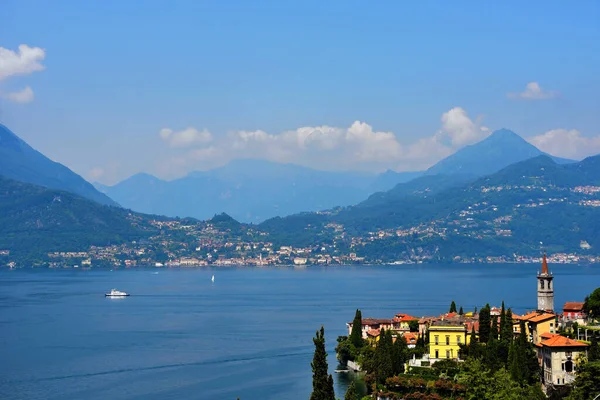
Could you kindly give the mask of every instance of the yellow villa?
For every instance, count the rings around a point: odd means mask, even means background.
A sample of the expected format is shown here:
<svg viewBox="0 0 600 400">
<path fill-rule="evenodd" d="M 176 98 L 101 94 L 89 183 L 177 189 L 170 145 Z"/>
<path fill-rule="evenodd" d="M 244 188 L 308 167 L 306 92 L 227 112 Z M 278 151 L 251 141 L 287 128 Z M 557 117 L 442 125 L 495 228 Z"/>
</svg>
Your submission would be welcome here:
<svg viewBox="0 0 600 400">
<path fill-rule="evenodd" d="M 460 319 L 449 319 L 433 321 L 429 327 L 429 351 L 431 360 L 446 359 L 459 359 L 459 353 L 460 345 L 469 343 L 470 339 L 470 333 L 467 329 L 465 322 Z"/>
</svg>

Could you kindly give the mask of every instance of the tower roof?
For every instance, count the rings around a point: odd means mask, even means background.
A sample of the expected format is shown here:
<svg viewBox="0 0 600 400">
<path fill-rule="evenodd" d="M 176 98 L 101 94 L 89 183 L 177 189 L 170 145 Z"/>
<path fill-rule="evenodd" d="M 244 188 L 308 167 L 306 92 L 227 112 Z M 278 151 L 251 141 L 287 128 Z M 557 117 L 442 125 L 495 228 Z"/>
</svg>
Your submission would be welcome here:
<svg viewBox="0 0 600 400">
<path fill-rule="evenodd" d="M 545 254 L 544 252 L 542 264 L 542 269 L 541 273 L 547 275 L 549 274 L 547 262 L 546 256 L 546 252 Z"/>
</svg>

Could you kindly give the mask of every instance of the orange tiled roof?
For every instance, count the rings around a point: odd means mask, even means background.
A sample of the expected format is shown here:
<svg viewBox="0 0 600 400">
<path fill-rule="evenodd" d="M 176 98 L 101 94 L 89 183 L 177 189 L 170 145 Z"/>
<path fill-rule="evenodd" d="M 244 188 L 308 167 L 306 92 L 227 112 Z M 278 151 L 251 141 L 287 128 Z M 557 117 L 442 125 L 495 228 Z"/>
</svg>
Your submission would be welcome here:
<svg viewBox="0 0 600 400">
<path fill-rule="evenodd" d="M 418 318 L 410 316 L 411 315 L 399 313 L 393 318 L 394 323 L 395 322 L 407 322 L 415 320 L 419 320 Z"/>
<path fill-rule="evenodd" d="M 529 319 L 528 321 L 534 322 L 535 323 L 542 322 L 547 320 L 556 318 L 556 315 L 554 314 L 547 313 L 543 313 Z"/>
<path fill-rule="evenodd" d="M 414 344 L 416 343 L 418 338 L 418 334 L 413 332 L 408 332 L 403 335 L 403 336 L 407 343 L 408 344 Z"/>
<path fill-rule="evenodd" d="M 563 308 L 563 311 L 582 311 L 584 306 L 584 303 L 582 302 L 566 302 Z"/>
<path fill-rule="evenodd" d="M 589 347 L 586 343 L 581 342 L 559 335 L 553 335 L 552 337 L 541 342 L 541 346 L 554 347 Z"/>
</svg>

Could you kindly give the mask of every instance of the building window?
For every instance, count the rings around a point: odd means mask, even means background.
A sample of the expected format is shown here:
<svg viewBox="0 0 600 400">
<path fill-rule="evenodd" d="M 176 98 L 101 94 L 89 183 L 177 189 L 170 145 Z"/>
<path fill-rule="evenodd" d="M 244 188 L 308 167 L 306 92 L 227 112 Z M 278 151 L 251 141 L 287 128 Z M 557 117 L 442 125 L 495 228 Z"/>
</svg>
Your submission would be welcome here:
<svg viewBox="0 0 600 400">
<path fill-rule="evenodd" d="M 450 351 L 448 350 L 446 350 L 446 358 L 449 359 L 451 358 L 450 353 Z"/>
<path fill-rule="evenodd" d="M 544 280 L 540 280 L 541 289 L 544 289 L 544 287 L 545 289 Z"/>
<path fill-rule="evenodd" d="M 437 350 L 435 350 L 435 358 L 438 359 L 439 357 L 439 351 Z"/>
<path fill-rule="evenodd" d="M 436 335 L 434 338 L 435 338 L 435 345 L 439 345 L 439 336 Z"/>
<path fill-rule="evenodd" d="M 446 336 L 446 345 L 450 345 L 450 336 Z"/>
<path fill-rule="evenodd" d="M 565 369 L 565 365 L 566 364 L 562 363 L 562 371 L 566 370 Z"/>
<path fill-rule="evenodd" d="M 573 362 L 569 360 L 564 363 L 564 370 L 568 373 L 574 372 L 573 371 Z"/>
<path fill-rule="evenodd" d="M 457 342 L 460 346 L 461 342 L 461 336 L 457 336 Z"/>
<path fill-rule="evenodd" d="M 554 325 L 553 323 L 550 323 L 550 324 L 551 329 Z"/>
</svg>

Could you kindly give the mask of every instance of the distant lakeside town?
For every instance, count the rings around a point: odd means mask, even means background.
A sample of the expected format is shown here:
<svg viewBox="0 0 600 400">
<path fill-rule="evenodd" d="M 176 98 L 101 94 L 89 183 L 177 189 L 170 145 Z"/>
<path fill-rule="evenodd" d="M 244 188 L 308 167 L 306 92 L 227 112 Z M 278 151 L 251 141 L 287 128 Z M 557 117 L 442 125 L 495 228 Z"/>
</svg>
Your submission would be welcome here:
<svg viewBox="0 0 600 400">
<path fill-rule="evenodd" d="M 326 227 L 334 232 L 333 240 L 325 240 L 319 244 L 303 247 L 296 247 L 285 245 L 276 246 L 268 239 L 270 235 L 244 224 L 242 231 L 237 225 L 232 229 L 228 215 L 223 215 L 208 221 L 184 220 L 149 220 L 150 224 L 156 228 L 157 234 L 141 240 L 109 246 L 92 246 L 86 251 L 57 251 L 49 252 L 35 262 L 15 257 L 11 249 L 0 249 L 0 265 L 11 268 L 34 267 L 67 268 L 84 268 L 183 267 L 183 268 L 213 266 L 219 267 L 232 266 L 293 266 L 392 265 L 442 263 L 539 263 L 542 259 L 538 256 L 516 254 L 499 256 L 452 256 L 443 258 L 419 245 L 410 249 L 401 260 L 385 260 L 374 256 L 362 254 L 361 250 L 368 244 L 387 239 L 392 236 L 398 237 L 417 236 L 429 237 L 433 234 L 430 227 L 422 226 L 391 231 L 374 231 L 363 237 L 349 237 L 341 224 L 330 224 Z M 548 255 L 548 263 L 579 264 L 600 262 L 600 256 L 580 253 L 553 253 Z M 589 252 L 590 246 L 583 240 L 580 245 L 582 252 Z"/>
</svg>

